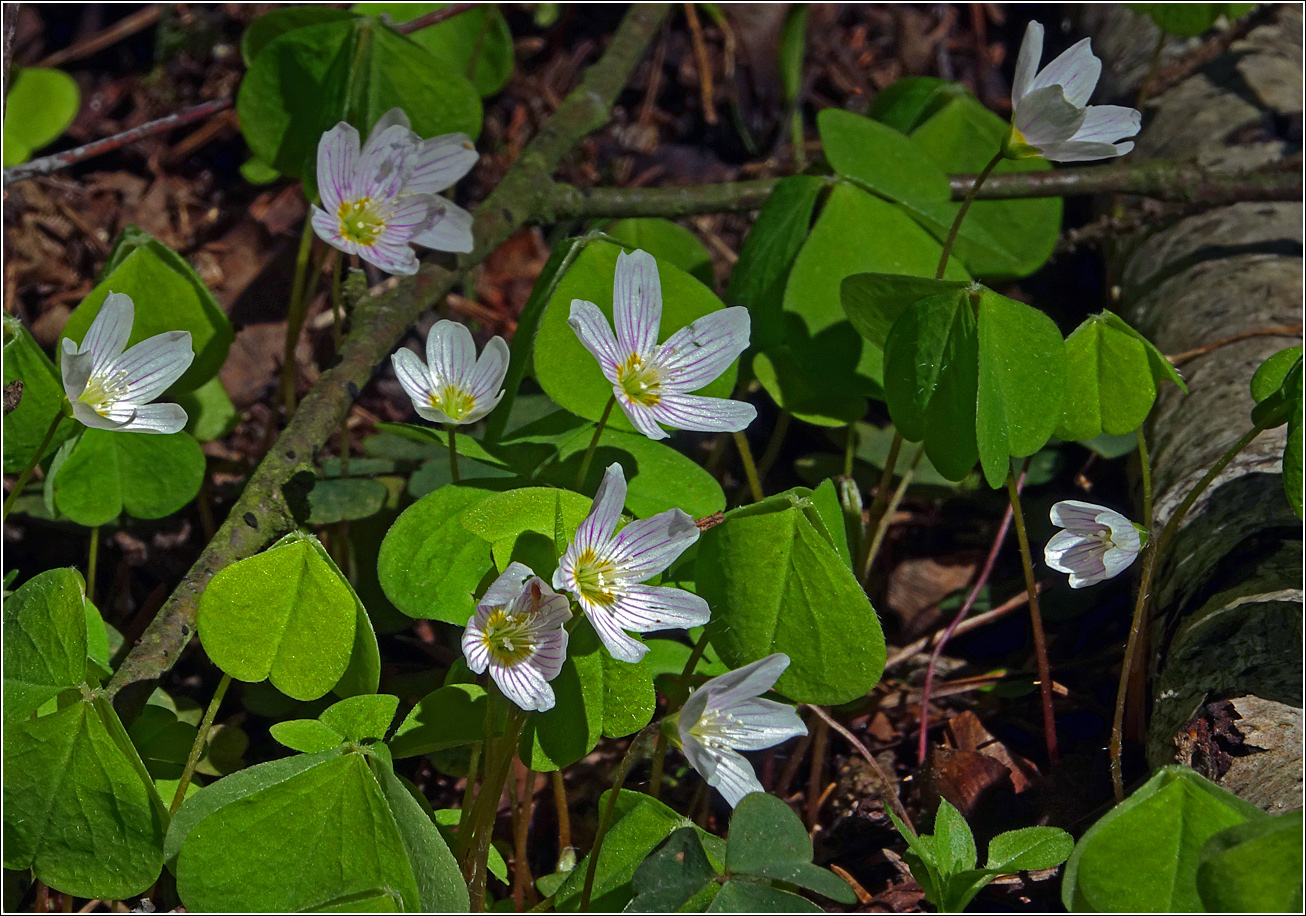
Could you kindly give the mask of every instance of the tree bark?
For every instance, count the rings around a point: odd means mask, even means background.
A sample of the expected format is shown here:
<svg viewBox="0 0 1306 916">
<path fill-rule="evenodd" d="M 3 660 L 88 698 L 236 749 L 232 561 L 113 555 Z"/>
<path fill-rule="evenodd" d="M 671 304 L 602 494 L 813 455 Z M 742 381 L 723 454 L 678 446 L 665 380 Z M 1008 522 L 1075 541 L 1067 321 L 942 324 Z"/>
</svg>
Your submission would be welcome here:
<svg viewBox="0 0 1306 916">
<path fill-rule="evenodd" d="M 1287 431 L 1282 427 L 1263 433 L 1234 460 L 1198 501 L 1170 544 L 1156 580 L 1149 650 L 1152 704 L 1147 742 L 1150 764 L 1185 762 L 1249 801 L 1275 813 L 1302 807 L 1302 527 L 1285 498 L 1280 464 Z M 1241 203 L 1172 216 L 1136 198 L 1123 198 L 1115 205 L 1141 210 L 1143 229 L 1117 242 L 1108 256 L 1122 315 L 1166 353 L 1181 353 L 1249 330 L 1302 324 L 1302 203 Z M 1302 8 L 1295 4 L 1261 8 L 1245 34 L 1196 71 L 1164 88 L 1147 102 L 1134 157 L 1190 159 L 1215 171 L 1240 172 L 1279 163 L 1301 147 Z M 1250 378 L 1265 357 L 1301 341 L 1276 335 L 1231 342 L 1182 364 L 1188 395 L 1166 384 L 1145 428 L 1153 463 L 1156 532 L 1160 530 L 1195 483 L 1250 425 Z M 1129 104 L 1159 36 L 1149 19 L 1113 3 L 1084 10 L 1084 21 L 1106 66 L 1106 82 Z M 1188 43 L 1189 53 L 1200 53 L 1202 43 Z"/>
</svg>

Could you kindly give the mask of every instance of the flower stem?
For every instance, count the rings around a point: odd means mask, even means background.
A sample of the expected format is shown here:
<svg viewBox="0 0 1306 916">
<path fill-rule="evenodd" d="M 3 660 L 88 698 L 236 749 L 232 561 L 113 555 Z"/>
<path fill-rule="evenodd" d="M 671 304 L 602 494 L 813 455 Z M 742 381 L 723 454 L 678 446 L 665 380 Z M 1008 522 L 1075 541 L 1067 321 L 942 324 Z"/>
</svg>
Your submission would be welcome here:
<svg viewBox="0 0 1306 916">
<path fill-rule="evenodd" d="M 738 431 L 733 434 L 744 468 L 750 491 L 752 502 L 761 502 L 764 498 L 764 494 L 758 473 L 749 444 L 745 435 L 742 431 Z"/>
<path fill-rule="evenodd" d="M 86 581 L 87 599 L 91 604 L 95 603 L 100 527 L 96 526 L 91 529 L 89 544 L 87 577 Z"/>
<path fill-rule="evenodd" d="M 872 533 L 878 532 L 883 518 L 887 516 L 886 510 L 890 495 L 894 471 L 904 440 L 901 434 L 895 430 L 871 507 L 868 512 L 867 521 L 867 530 Z M 868 578 L 873 558 L 870 549 L 874 541 L 874 537 L 867 537 L 863 540 L 867 550 L 866 555 L 860 558 L 857 568 L 861 570 L 861 577 L 863 581 Z"/>
<path fill-rule="evenodd" d="M 942 249 L 939 263 L 936 272 L 935 279 L 944 279 L 949 258 L 961 225 L 981 186 L 1005 156 L 1000 150 L 979 174 L 965 196 L 950 228 Z"/>
<path fill-rule="evenodd" d="M 1038 602 L 1038 590 L 1035 578 L 1031 553 L 1020 500 L 1020 488 L 1015 474 L 1008 472 L 1007 485 L 1012 511 L 1012 517 L 1017 533 L 1029 602 L 1039 676 L 1046 747 L 1049 760 L 1053 764 L 1060 762 L 1052 701 L 1052 684 L 1045 637 Z"/>
<path fill-rule="evenodd" d="M 599 442 L 616 402 L 615 393 L 609 400 L 601 416 L 581 463 L 574 485 L 573 489 L 579 492 L 582 491 L 587 474 Z"/>
<path fill-rule="evenodd" d="M 527 855 L 527 845 L 534 800 L 535 771 L 520 763 L 515 766 L 518 771 L 516 802 L 514 809 L 514 868 L 512 894 L 516 912 L 524 911 L 528 891 L 534 887 Z"/>
<path fill-rule="evenodd" d="M 792 419 L 792 414 L 786 410 L 782 410 L 779 415 L 767 446 L 758 463 L 759 478 L 765 479 L 777 459 Z"/>
<path fill-rule="evenodd" d="M 677 711 L 687 698 L 690 680 L 704 654 L 710 636 L 706 627 L 692 650 L 668 698 L 667 716 Z M 649 794 L 655 799 L 659 797 L 667 745 L 666 736 L 659 730 L 653 755 L 652 770 L 650 780 Z"/>
<path fill-rule="evenodd" d="M 1152 530 L 1154 522 L 1153 513 L 1153 498 L 1150 459 L 1146 443 L 1144 430 L 1141 426 L 1137 431 L 1137 447 L 1140 464 L 1140 471 L 1144 511 L 1144 524 L 1148 531 Z"/>
<path fill-rule="evenodd" d="M 296 404 L 297 370 L 295 351 L 305 316 L 310 258 L 314 233 L 310 221 L 306 218 L 301 235 L 301 241 L 297 256 L 291 295 L 287 315 L 287 325 L 281 377 L 282 394 L 288 420 L 293 415 Z"/>
<path fill-rule="evenodd" d="M 214 720 L 219 707 L 231 682 L 231 676 L 224 673 L 204 714 L 170 806 L 170 814 L 175 814 L 183 802 L 206 743 Z"/>
<path fill-rule="evenodd" d="M 462 863 L 462 873 L 468 887 L 472 912 L 485 912 L 488 853 L 494 828 L 499 801 L 516 753 L 516 743 L 526 717 L 514 705 L 510 710 L 504 735 L 487 749 L 486 775 L 477 794 L 469 821 L 459 834 L 457 846 L 465 852 Z"/>
<path fill-rule="evenodd" d="M 550 775 L 555 804 L 558 826 L 558 846 L 559 862 L 571 847 L 571 837 L 570 814 L 564 776 L 560 768 L 552 771 Z"/>
<path fill-rule="evenodd" d="M 41 457 L 51 442 L 64 415 L 61 410 L 55 416 L 51 424 L 28 464 L 22 471 L 3 503 L 1 520 L 7 520 L 14 502 L 25 487 Z"/>
<path fill-rule="evenodd" d="M 1262 432 L 1262 427 L 1254 426 L 1235 442 L 1217 461 L 1186 496 L 1176 509 L 1159 536 L 1152 538 L 1147 545 L 1135 606 L 1121 671 L 1114 714 L 1110 750 L 1110 766 L 1113 788 L 1117 802 L 1124 801 L 1124 792 L 1121 757 L 1123 722 L 1129 679 L 1139 640 L 1147 622 L 1152 581 L 1160 558 L 1184 518 L 1199 497 L 1238 454 Z"/>
<path fill-rule="evenodd" d="M 458 466 L 456 440 L 456 426 L 450 422 L 447 427 L 451 479 L 453 483 L 458 483 L 460 479 Z"/>
<path fill-rule="evenodd" d="M 593 844 L 587 860 L 581 900 L 579 911 L 584 912 L 589 911 L 597 865 L 605 836 L 610 825 L 618 797 L 626 778 L 634 764 L 648 754 L 648 743 L 655 731 L 660 731 L 660 723 L 653 723 L 643 729 L 632 741 L 613 777 L 613 786 L 610 792 L 607 803 L 603 810 Z"/>
<path fill-rule="evenodd" d="M 337 358 L 340 356 L 343 344 L 343 329 L 344 309 L 341 290 L 341 277 L 345 267 L 342 257 L 337 254 L 333 259 L 331 270 L 332 278 L 331 299 L 333 318 L 333 349 Z M 340 446 L 341 478 L 348 478 L 351 448 L 348 425 L 350 411 L 346 410 L 340 424 Z"/>
<path fill-rule="evenodd" d="M 478 772 L 483 741 L 471 742 L 467 776 L 460 810 L 459 831 L 460 836 L 471 812 L 475 793 L 476 780 Z"/>
</svg>

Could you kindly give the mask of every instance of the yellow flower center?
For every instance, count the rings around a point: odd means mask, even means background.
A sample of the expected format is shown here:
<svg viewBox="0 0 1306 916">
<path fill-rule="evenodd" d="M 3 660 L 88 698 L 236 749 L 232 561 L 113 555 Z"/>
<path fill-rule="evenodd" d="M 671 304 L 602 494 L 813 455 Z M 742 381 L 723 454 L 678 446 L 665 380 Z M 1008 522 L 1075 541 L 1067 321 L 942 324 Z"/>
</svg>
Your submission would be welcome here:
<svg viewBox="0 0 1306 916">
<path fill-rule="evenodd" d="M 639 354 L 631 354 L 618 369 L 618 385 L 631 401 L 646 407 L 656 406 L 660 402 L 662 381 L 659 373 L 652 366 L 646 365 Z"/>
<path fill-rule="evenodd" d="M 342 202 L 337 213 L 340 224 L 341 235 L 346 239 L 357 244 L 371 246 L 383 231 L 386 225 L 369 198 L 362 198 L 354 201 Z"/>
<path fill-rule="evenodd" d="M 91 376 L 88 380 L 85 388 L 77 401 L 89 405 L 101 416 L 107 416 L 110 408 L 124 396 L 128 387 L 127 373 L 123 370 L 118 370 L 109 375 Z"/>
<path fill-rule="evenodd" d="M 489 616 L 485 626 L 482 641 L 489 654 L 500 664 L 506 666 L 514 666 L 528 659 L 535 650 L 535 643 L 531 633 L 530 622 L 528 615 L 511 615 L 503 608 L 497 608 Z"/>
<path fill-rule="evenodd" d="M 460 420 L 468 415 L 473 409 L 475 405 L 475 396 L 452 384 L 446 384 L 430 395 L 430 403 L 431 407 L 442 412 L 452 420 Z"/>
<path fill-rule="evenodd" d="M 1006 158 L 1016 159 L 1033 158 L 1041 155 L 1040 150 L 1030 145 L 1020 130 L 1013 123 L 1003 145 L 1003 151 Z"/>
<path fill-rule="evenodd" d="M 616 602 L 616 566 L 609 560 L 598 557 L 592 549 L 585 549 L 577 559 L 573 574 L 577 589 L 586 599 L 595 604 L 606 607 Z"/>
</svg>

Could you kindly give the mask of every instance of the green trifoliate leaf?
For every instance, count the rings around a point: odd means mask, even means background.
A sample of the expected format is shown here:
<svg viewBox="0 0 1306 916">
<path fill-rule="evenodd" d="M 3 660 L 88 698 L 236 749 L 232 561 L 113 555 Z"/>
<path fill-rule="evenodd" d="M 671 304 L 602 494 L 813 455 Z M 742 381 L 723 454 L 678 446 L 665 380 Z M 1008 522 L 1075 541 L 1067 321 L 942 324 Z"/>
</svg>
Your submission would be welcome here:
<svg viewBox="0 0 1306 916">
<path fill-rule="evenodd" d="M 3 317 L 3 380 L 7 393 L 15 383 L 21 383 L 20 399 L 14 409 L 5 413 L 3 420 L 3 464 L 5 473 L 19 473 L 30 461 L 55 418 L 60 415 L 65 396 L 59 373 L 20 321 L 5 313 Z M 80 427 L 74 420 L 65 417 L 41 457 L 51 454 Z"/>
<path fill-rule="evenodd" d="M 889 200 L 927 206 L 949 201 L 950 193 L 947 175 L 904 134 L 890 126 L 853 113 L 835 108 L 827 108 L 818 115 L 818 127 L 826 156 L 836 172 Z"/>
<path fill-rule="evenodd" d="M 1276 816 L 1252 820 L 1226 829 L 1208 839 L 1202 847 L 1197 875 L 1198 892 L 1207 912 L 1232 912 L 1253 911 L 1293 913 L 1302 910 L 1303 822 L 1302 811 L 1298 810 Z"/>
<path fill-rule="evenodd" d="M 665 218 L 630 218 L 613 223 L 606 228 L 605 235 L 621 244 L 628 250 L 641 249 L 689 274 L 710 289 L 716 284 L 710 254 L 706 247 L 692 231 Z"/>
<path fill-rule="evenodd" d="M 52 492 L 58 510 L 77 523 L 89 527 L 107 524 L 124 512 L 136 518 L 148 519 L 159 518 L 180 510 L 198 494 L 205 472 L 205 457 L 195 439 L 185 432 L 169 434 L 147 434 L 87 428 L 82 432 L 53 477 Z"/>
</svg>

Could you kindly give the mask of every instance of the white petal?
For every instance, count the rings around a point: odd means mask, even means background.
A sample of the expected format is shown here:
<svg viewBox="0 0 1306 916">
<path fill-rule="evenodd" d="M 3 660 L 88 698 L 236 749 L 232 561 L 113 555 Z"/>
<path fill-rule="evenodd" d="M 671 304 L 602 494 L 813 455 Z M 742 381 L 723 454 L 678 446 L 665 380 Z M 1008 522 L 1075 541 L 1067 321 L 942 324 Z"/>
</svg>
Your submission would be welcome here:
<svg viewBox="0 0 1306 916">
<path fill-rule="evenodd" d="M 134 415 L 135 410 L 131 408 L 126 408 L 119 418 L 103 417 L 87 404 L 73 399 L 71 403 L 75 418 L 87 427 L 111 430 L 122 430 Z"/>
<path fill-rule="evenodd" d="M 421 142 L 417 154 L 416 163 L 405 187 L 406 191 L 418 193 L 438 193 L 445 190 L 467 174 L 478 162 L 479 156 L 469 136 L 462 133 L 453 133 L 432 138 Z"/>
<path fill-rule="evenodd" d="M 504 392 L 501 391 L 493 397 L 477 398 L 474 408 L 459 420 L 455 422 L 459 425 L 467 425 L 477 422 L 495 409 L 502 399 Z"/>
<path fill-rule="evenodd" d="M 731 307 L 705 315 L 674 334 L 658 348 L 656 362 L 664 370 L 664 390 L 675 392 L 691 392 L 703 387 L 726 371 L 748 346 L 750 337 L 750 320 L 748 310 L 743 307 Z"/>
<path fill-rule="evenodd" d="M 807 734 L 807 729 L 793 706 L 762 699 L 750 699 L 734 705 L 730 709 L 733 720 L 729 725 L 717 728 L 716 734 L 734 748 L 740 750 L 760 750 L 774 746 L 792 737 Z"/>
<path fill-rule="evenodd" d="M 385 213 L 385 224 L 381 237 L 392 242 L 414 243 L 416 237 L 430 221 L 440 205 L 438 199 L 429 195 L 406 195 L 395 202 Z"/>
<path fill-rule="evenodd" d="M 666 569 L 690 546 L 698 540 L 700 532 L 691 516 L 678 509 L 671 509 L 646 519 L 633 521 L 618 532 L 604 553 L 618 568 L 618 575 L 636 582 L 642 582 Z"/>
<path fill-rule="evenodd" d="M 341 231 L 341 225 L 338 217 L 312 205 L 310 218 L 315 233 L 320 239 L 333 247 L 350 254 L 358 254 L 359 246 L 343 238 Z"/>
<path fill-rule="evenodd" d="M 91 374 L 97 374 L 107 369 L 125 349 L 134 320 L 134 308 L 132 300 L 124 294 L 112 293 L 107 295 L 84 337 L 79 348 L 80 352 L 89 352 L 93 358 Z"/>
<path fill-rule="evenodd" d="M 122 399 L 133 404 L 145 404 L 155 399 L 184 374 L 193 361 L 194 357 L 189 331 L 171 331 L 151 337 L 132 347 L 113 364 L 113 370 L 126 374 L 128 386 Z"/>
<path fill-rule="evenodd" d="M 618 378 L 617 369 L 624 359 L 620 352 L 617 340 L 606 318 L 598 306 L 590 302 L 578 299 L 573 299 L 568 322 L 584 346 L 596 359 L 605 377 L 615 384 Z"/>
<path fill-rule="evenodd" d="M 506 696 L 522 709 L 529 711 L 535 710 L 544 711 L 553 707 L 555 700 L 554 693 L 541 674 L 528 661 L 511 666 L 503 666 L 492 661 L 490 666 L 491 676 Z"/>
<path fill-rule="evenodd" d="M 734 751 L 726 750 L 705 750 L 699 755 L 700 765 L 694 765 L 708 784 L 718 790 L 733 808 L 749 794 L 764 791 L 751 766 L 746 759 Z M 687 754 L 692 764 L 695 760 Z"/>
<path fill-rule="evenodd" d="M 317 171 L 316 178 L 324 209 L 334 216 L 343 201 L 354 199 L 354 178 L 358 164 L 360 148 L 360 138 L 358 132 L 352 125 L 342 121 L 322 136 L 317 149 Z"/>
<path fill-rule="evenodd" d="M 1012 105 L 1016 105 L 1028 91 L 1034 79 L 1042 54 L 1044 31 L 1040 23 L 1030 20 L 1019 52 L 1012 91 Z"/>
<path fill-rule="evenodd" d="M 656 418 L 654 409 L 632 401 L 625 391 L 614 385 L 614 393 L 623 412 L 640 433 L 653 440 L 661 440 L 669 437 L 669 433 L 659 426 Z"/>
<path fill-rule="evenodd" d="M 416 407 L 430 406 L 431 384 L 426 367 L 415 353 L 405 347 L 392 354 L 392 363 L 397 379 Z"/>
<path fill-rule="evenodd" d="M 411 247 L 405 242 L 395 242 L 380 238 L 372 246 L 355 246 L 360 257 L 382 270 L 395 275 L 409 276 L 415 274 L 420 266 Z"/>
<path fill-rule="evenodd" d="M 621 464 L 614 462 L 606 470 L 594 497 L 590 512 L 579 526 L 573 544 L 578 554 L 588 550 L 603 554 L 619 522 L 627 493 L 627 486 Z"/>
<path fill-rule="evenodd" d="M 378 141 L 387 129 L 397 125 L 406 130 L 411 130 L 411 123 L 405 111 L 400 107 L 394 107 L 383 114 L 373 125 L 369 134 L 369 138 L 363 149 L 364 157 L 369 149 L 373 146 L 374 141 Z M 415 141 L 421 140 L 414 135 Z"/>
<path fill-rule="evenodd" d="M 624 251 L 619 254 L 615 270 L 613 313 L 617 339 L 623 352 L 639 354 L 646 357 L 652 354 L 657 343 L 662 311 L 660 284 L 655 257 L 644 251 L 637 250 L 628 254 Z"/>
<path fill-rule="evenodd" d="M 1063 572 L 1069 572 L 1076 568 L 1074 564 L 1081 561 L 1085 555 L 1094 551 L 1106 549 L 1103 542 L 1096 538 L 1087 538 L 1074 531 L 1067 530 L 1060 532 L 1050 539 L 1045 547 L 1045 561 L 1050 568 Z"/>
<path fill-rule="evenodd" d="M 512 605 L 521 595 L 525 585 L 534 575 L 533 571 L 523 563 L 513 561 L 504 570 L 490 585 L 477 604 L 478 612 L 482 608 L 506 607 Z"/>
<path fill-rule="evenodd" d="M 681 430 L 711 432 L 735 432 L 745 430 L 756 417 L 756 407 L 746 402 L 688 394 L 674 393 L 663 395 L 658 404 L 648 410 L 662 424 Z"/>
<path fill-rule="evenodd" d="M 1072 140 L 1061 143 L 1051 144 L 1039 151 L 1042 157 L 1052 161 L 1069 162 L 1092 161 L 1118 157 L 1128 154 L 1134 147 L 1132 140 L 1117 144 L 1110 144 L 1094 142 L 1084 142 Z"/>
<path fill-rule="evenodd" d="M 1113 144 L 1122 139 L 1135 136 L 1140 131 L 1142 115 L 1139 111 L 1127 107 L 1108 105 L 1099 105 L 1086 107 L 1084 122 L 1068 142 L 1090 142 L 1106 144 Z"/>
<path fill-rule="evenodd" d="M 1110 539 L 1113 543 L 1115 548 L 1121 549 L 1133 554 L 1137 554 L 1141 548 L 1141 536 L 1130 520 L 1124 516 L 1112 510 L 1104 510 L 1098 517 L 1098 522 L 1110 528 Z"/>
<path fill-rule="evenodd" d="M 473 228 L 474 222 L 472 215 L 465 210 L 445 200 L 441 199 L 426 228 L 412 239 L 413 243 L 433 250 L 458 253 L 466 253 L 472 251 L 474 244 Z"/>
<path fill-rule="evenodd" d="M 1099 517 L 1106 507 L 1078 500 L 1062 500 L 1051 506 L 1050 518 L 1055 526 L 1081 532 L 1100 532 L 1105 526 L 1099 521 Z"/>
<path fill-rule="evenodd" d="M 705 710 L 710 694 L 706 693 L 701 688 L 693 690 L 682 706 L 677 723 L 677 729 L 683 745 L 698 740 L 692 734 L 692 730 L 698 722 Z"/>
<path fill-rule="evenodd" d="M 707 695 L 709 704 L 716 708 L 725 708 L 749 698 L 757 697 L 771 689 L 790 664 L 790 659 L 785 653 L 775 653 L 710 680 L 699 690 Z"/>
<path fill-rule="evenodd" d="M 62 339 L 63 356 L 61 363 L 61 371 L 63 386 L 70 401 L 76 402 L 84 391 L 93 365 L 93 355 L 88 352 L 79 352 L 75 343 L 67 338 Z"/>
<path fill-rule="evenodd" d="M 474 369 L 467 381 L 468 390 L 478 401 L 502 393 L 501 387 L 508 371 L 510 355 L 509 347 L 502 337 L 496 335 L 487 343 L 480 356 L 475 362 Z"/>
<path fill-rule="evenodd" d="M 398 196 L 412 170 L 417 151 L 415 135 L 403 125 L 393 124 L 379 133 L 374 132 L 362 152 L 356 173 L 355 196 L 370 198 L 375 202 L 391 200 Z"/>
<path fill-rule="evenodd" d="M 459 420 L 455 420 L 447 415 L 437 408 L 426 405 L 420 404 L 414 401 L 414 408 L 421 417 L 433 423 L 440 425 L 460 425 L 464 421 Z"/>
<path fill-rule="evenodd" d="M 1069 102 L 1059 86 L 1048 86 L 1031 90 L 1014 112 L 1014 123 L 1028 144 L 1041 151 L 1049 146 L 1069 140 L 1085 121 L 1086 110 Z"/>
<path fill-rule="evenodd" d="M 1092 53 L 1089 38 L 1084 38 L 1056 58 L 1036 75 L 1028 90 L 1032 93 L 1049 86 L 1059 86 L 1063 88 L 1066 99 L 1075 106 L 1082 107 L 1086 104 L 1098 82 L 1102 66 L 1101 61 Z"/>
<path fill-rule="evenodd" d="M 608 610 L 616 624 L 626 630 L 643 633 L 667 629 L 681 628 L 686 629 L 706 624 L 710 618 L 710 610 L 706 601 L 700 597 L 682 589 L 635 584 L 624 587 Z"/>
<path fill-rule="evenodd" d="M 176 433 L 184 429 L 188 418 L 184 409 L 179 405 L 172 403 L 156 403 L 134 407 L 132 418 L 121 427 L 122 431 L 131 432 L 166 434 Z"/>
<path fill-rule="evenodd" d="M 1138 552 L 1116 547 L 1105 551 L 1102 557 L 1103 572 L 1106 579 L 1114 577 L 1129 567 L 1138 556 Z"/>
<path fill-rule="evenodd" d="M 461 642 L 461 647 L 469 669 L 474 673 L 479 674 L 484 672 L 489 664 L 489 652 L 484 643 L 484 631 L 485 615 L 479 608 L 469 622 L 464 631 Z"/>
<path fill-rule="evenodd" d="M 565 661 L 569 635 L 560 625 L 548 633 L 539 636 L 532 662 L 538 669 L 545 680 L 551 680 L 557 677 Z"/>
<path fill-rule="evenodd" d="M 596 633 L 608 651 L 615 659 L 631 663 L 638 663 L 648 651 L 648 646 L 626 634 L 606 610 L 593 605 L 582 599 L 582 606 Z"/>
<path fill-rule="evenodd" d="M 469 381 L 475 373 L 476 365 L 475 344 L 469 329 L 461 323 L 445 319 L 435 323 L 428 336 L 426 346 L 428 367 L 434 386 L 453 385 L 463 390 L 469 390 Z"/>
</svg>

